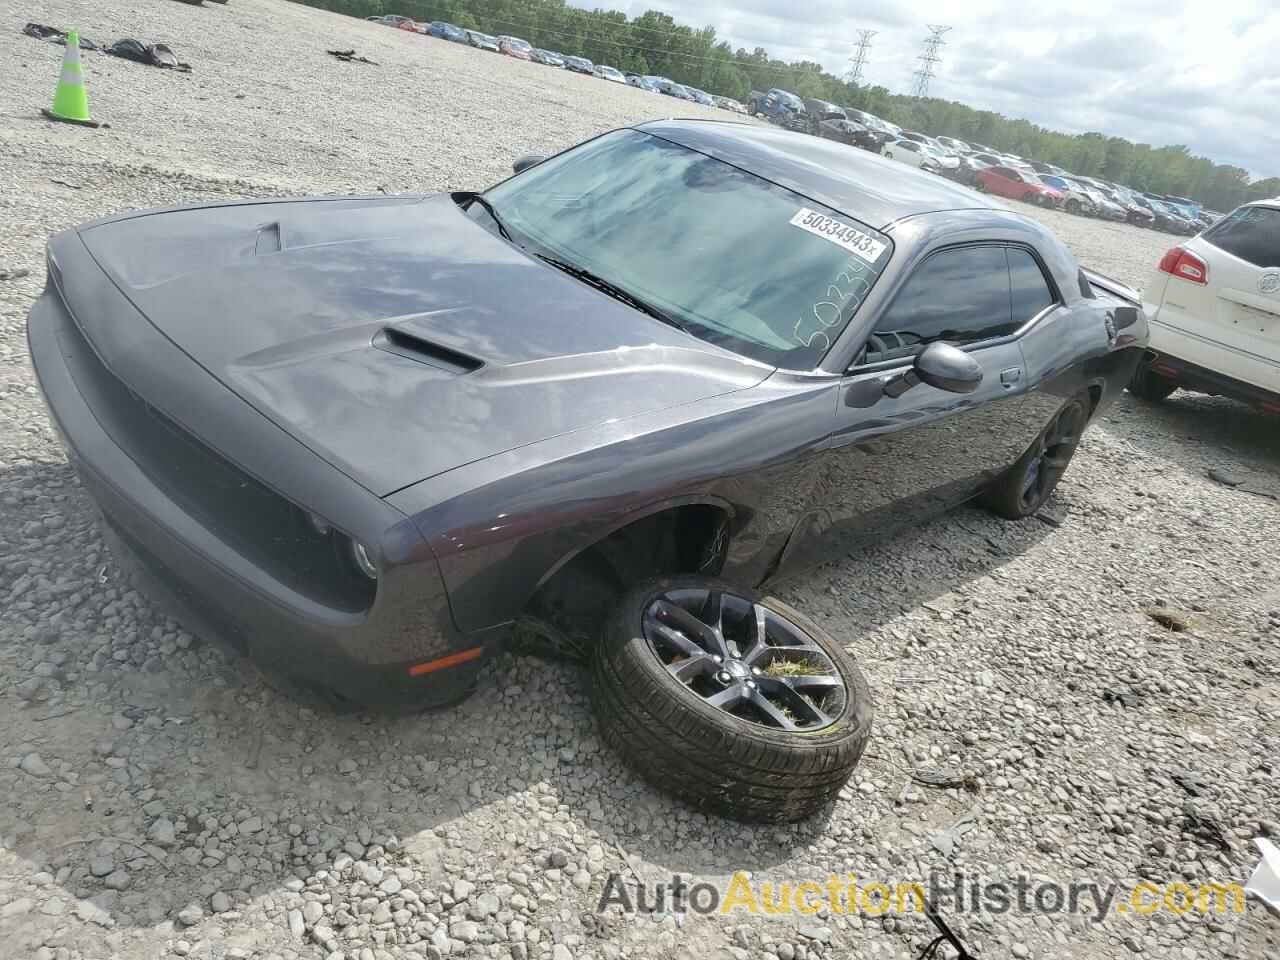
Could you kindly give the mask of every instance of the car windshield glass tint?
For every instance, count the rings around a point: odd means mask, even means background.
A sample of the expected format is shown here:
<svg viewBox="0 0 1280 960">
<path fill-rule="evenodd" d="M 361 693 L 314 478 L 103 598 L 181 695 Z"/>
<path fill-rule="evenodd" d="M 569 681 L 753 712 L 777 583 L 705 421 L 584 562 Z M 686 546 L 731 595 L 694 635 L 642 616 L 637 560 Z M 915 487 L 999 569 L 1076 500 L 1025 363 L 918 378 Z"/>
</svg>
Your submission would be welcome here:
<svg viewBox="0 0 1280 960">
<path fill-rule="evenodd" d="M 1204 238 L 1220 249 L 1258 267 L 1280 267 L 1280 210 L 1267 207 L 1246 207 L 1233 212 L 1205 234 Z"/>
<path fill-rule="evenodd" d="M 486 195 L 517 242 L 595 274 L 673 317 L 694 335 L 760 361 L 792 369 L 811 369 L 819 362 L 869 292 L 892 253 L 889 239 L 871 228 L 735 167 L 640 131 L 624 130 L 593 140 L 493 188 Z"/>
</svg>

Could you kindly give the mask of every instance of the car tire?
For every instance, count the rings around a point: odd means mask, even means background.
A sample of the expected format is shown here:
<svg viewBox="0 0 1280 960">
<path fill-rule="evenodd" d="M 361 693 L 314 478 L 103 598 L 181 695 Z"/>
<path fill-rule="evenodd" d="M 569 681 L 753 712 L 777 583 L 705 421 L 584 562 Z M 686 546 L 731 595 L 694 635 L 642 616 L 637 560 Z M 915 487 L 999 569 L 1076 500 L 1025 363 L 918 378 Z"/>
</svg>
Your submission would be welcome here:
<svg viewBox="0 0 1280 960">
<path fill-rule="evenodd" d="M 788 605 L 699 575 L 651 579 L 629 591 L 613 611 L 592 657 L 592 703 L 603 738 L 645 779 L 695 808 L 750 822 L 793 822 L 821 810 L 845 784 L 860 759 L 870 734 L 873 711 L 867 682 L 853 660 L 830 634 Z M 827 685 L 798 687 L 823 691 L 821 699 L 797 701 L 796 676 L 787 677 L 774 662 L 813 672 L 806 679 Z M 754 642 L 761 622 L 768 640 L 761 651 Z M 772 715 L 754 706 L 762 700 L 772 704 Z M 671 668 L 683 663 L 686 677 L 678 679 Z M 710 649 L 729 655 L 715 662 Z"/>
<path fill-rule="evenodd" d="M 1071 199 L 1066 202 L 1065 207 L 1066 212 L 1075 215 L 1079 215 L 1081 212 L 1081 206 L 1078 200 Z"/>
<path fill-rule="evenodd" d="M 1032 192 L 1029 191 L 1024 193 L 1021 198 L 1022 202 L 1030 204 L 1036 204 L 1038 197 Z"/>
<path fill-rule="evenodd" d="M 982 494 L 981 501 L 989 510 L 1006 519 L 1019 520 L 1036 514 L 1052 494 L 1073 456 L 1088 420 L 1089 400 L 1082 395 L 1073 398 L 1063 405 L 1013 466 Z"/>
<path fill-rule="evenodd" d="M 974 189 L 981 193 L 987 193 L 987 188 L 983 180 L 979 178 L 975 178 Z"/>
<path fill-rule="evenodd" d="M 1136 369 L 1127 387 L 1129 393 L 1142 400 L 1154 403 L 1161 402 L 1171 395 L 1179 387 L 1175 381 L 1156 373 L 1144 363 Z"/>
</svg>

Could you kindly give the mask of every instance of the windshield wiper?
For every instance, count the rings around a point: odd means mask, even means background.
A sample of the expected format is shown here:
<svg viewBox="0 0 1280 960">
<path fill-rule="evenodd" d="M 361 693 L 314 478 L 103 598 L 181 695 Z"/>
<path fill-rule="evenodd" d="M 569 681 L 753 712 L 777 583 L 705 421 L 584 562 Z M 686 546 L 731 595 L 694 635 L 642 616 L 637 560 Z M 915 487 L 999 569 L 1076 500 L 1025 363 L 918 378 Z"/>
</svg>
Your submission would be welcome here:
<svg viewBox="0 0 1280 960">
<path fill-rule="evenodd" d="M 491 203 L 482 195 L 478 193 L 467 193 L 462 195 L 466 204 L 477 203 L 483 208 L 493 221 L 500 236 L 511 243 L 515 242 Z"/>
<path fill-rule="evenodd" d="M 686 326 L 672 316 L 601 277 L 583 268 L 538 252 L 535 256 L 558 269 L 655 319 L 684 332 L 688 332 Z"/>
</svg>

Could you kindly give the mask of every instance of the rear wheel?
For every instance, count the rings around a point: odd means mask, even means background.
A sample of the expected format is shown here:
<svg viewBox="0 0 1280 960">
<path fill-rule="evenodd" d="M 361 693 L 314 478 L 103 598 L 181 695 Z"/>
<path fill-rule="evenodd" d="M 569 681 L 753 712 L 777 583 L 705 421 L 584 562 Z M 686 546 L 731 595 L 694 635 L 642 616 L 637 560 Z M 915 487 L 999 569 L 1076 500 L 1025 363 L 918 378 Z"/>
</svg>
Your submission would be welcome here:
<svg viewBox="0 0 1280 960">
<path fill-rule="evenodd" d="M 1065 205 L 1066 212 L 1077 215 L 1081 212 L 1081 206 L 1078 200 L 1073 199 L 1069 199 Z"/>
<path fill-rule="evenodd" d="M 983 193 L 987 192 L 987 187 L 985 183 L 981 178 L 975 179 L 974 188 L 979 192 Z"/>
<path fill-rule="evenodd" d="M 1150 402 L 1158 402 L 1162 401 L 1172 394 L 1178 387 L 1177 383 L 1172 380 L 1154 372 L 1149 366 L 1142 364 L 1135 372 L 1128 386 L 1129 392 L 1140 399 Z"/>
<path fill-rule="evenodd" d="M 1073 398 L 1062 407 L 1024 454 L 982 497 L 982 502 L 997 515 L 1014 520 L 1034 515 L 1049 498 L 1070 463 L 1087 422 L 1086 401 L 1082 398 Z"/>
<path fill-rule="evenodd" d="M 832 636 L 797 611 L 775 599 L 759 597 L 703 576 L 652 579 L 628 592 L 616 608 L 593 655 L 592 699 L 602 736 L 646 779 L 695 807 L 748 821 L 793 822 L 817 812 L 844 785 L 861 756 L 871 730 L 872 710 L 867 684 L 855 663 Z"/>
</svg>

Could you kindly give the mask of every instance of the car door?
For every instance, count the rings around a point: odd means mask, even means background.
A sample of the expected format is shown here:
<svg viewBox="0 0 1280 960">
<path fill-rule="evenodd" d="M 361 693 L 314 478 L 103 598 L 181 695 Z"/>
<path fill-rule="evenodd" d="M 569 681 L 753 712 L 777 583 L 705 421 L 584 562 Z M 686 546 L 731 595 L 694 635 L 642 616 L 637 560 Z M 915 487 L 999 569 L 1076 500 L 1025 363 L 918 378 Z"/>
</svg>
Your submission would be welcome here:
<svg viewBox="0 0 1280 960">
<path fill-rule="evenodd" d="M 1009 250 L 1004 244 L 969 244 L 939 250 L 920 263 L 876 320 L 863 353 L 843 379 L 835 429 L 824 446 L 814 502 L 801 537 L 793 537 L 797 565 L 839 555 L 896 527 L 922 520 L 966 500 L 1010 466 L 1031 443 L 1043 425 L 1043 416 L 1027 404 L 1025 368 L 1017 331 L 1045 307 L 1043 295 L 1011 292 Z M 921 383 L 894 398 L 884 393 L 884 385 L 910 369 L 915 355 L 929 343 L 940 340 L 962 347 L 982 365 L 984 377 L 972 394 L 953 394 Z"/>
</svg>

